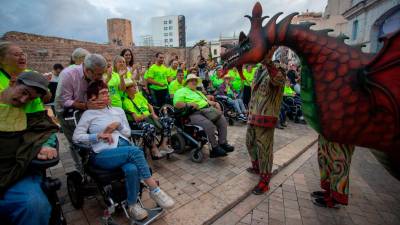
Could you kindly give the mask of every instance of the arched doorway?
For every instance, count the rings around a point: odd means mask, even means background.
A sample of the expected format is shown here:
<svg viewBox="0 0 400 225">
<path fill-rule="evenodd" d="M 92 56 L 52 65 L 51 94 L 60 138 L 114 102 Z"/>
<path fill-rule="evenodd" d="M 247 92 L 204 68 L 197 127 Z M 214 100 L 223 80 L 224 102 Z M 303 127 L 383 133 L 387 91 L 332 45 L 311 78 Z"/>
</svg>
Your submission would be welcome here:
<svg viewBox="0 0 400 225">
<path fill-rule="evenodd" d="M 376 21 L 373 26 L 371 30 L 371 52 L 377 52 L 382 48 L 383 44 L 377 40 L 381 37 L 385 36 L 390 33 L 394 32 L 400 29 L 400 5 L 397 5 L 389 10 L 385 13 L 378 19 Z"/>
</svg>

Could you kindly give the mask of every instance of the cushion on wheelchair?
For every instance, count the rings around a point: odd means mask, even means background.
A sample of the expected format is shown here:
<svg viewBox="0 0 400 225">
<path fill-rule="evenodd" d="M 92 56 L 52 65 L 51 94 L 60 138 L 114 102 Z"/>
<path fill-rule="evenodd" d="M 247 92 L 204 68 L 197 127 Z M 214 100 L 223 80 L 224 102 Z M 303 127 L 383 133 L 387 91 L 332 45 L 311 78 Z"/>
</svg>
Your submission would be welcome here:
<svg viewBox="0 0 400 225">
<path fill-rule="evenodd" d="M 108 184 L 112 182 L 117 180 L 122 179 L 125 177 L 124 172 L 120 168 L 113 170 L 107 170 L 101 169 L 95 166 L 90 163 L 88 163 L 86 170 L 90 177 L 94 179 L 94 180 L 103 184 Z"/>
</svg>

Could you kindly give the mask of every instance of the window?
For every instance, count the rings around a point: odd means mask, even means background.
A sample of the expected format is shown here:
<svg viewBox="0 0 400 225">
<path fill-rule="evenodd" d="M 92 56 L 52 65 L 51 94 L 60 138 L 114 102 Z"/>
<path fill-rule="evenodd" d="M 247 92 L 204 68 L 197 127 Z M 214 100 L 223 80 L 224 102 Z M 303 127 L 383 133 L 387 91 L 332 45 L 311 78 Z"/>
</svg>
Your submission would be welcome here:
<svg viewBox="0 0 400 225">
<path fill-rule="evenodd" d="M 214 49 L 214 55 L 217 55 L 217 49 Z"/>
<path fill-rule="evenodd" d="M 164 24 L 168 24 L 168 21 L 164 21 Z"/>
<path fill-rule="evenodd" d="M 169 26 L 169 30 L 172 30 L 174 28 L 171 26 Z"/>
<path fill-rule="evenodd" d="M 356 40 L 358 36 L 359 27 L 359 23 L 358 20 L 356 20 L 353 22 L 353 26 L 352 39 L 355 40 Z"/>
<path fill-rule="evenodd" d="M 169 20 L 169 24 L 172 24 L 172 20 Z"/>
<path fill-rule="evenodd" d="M 164 36 L 168 36 L 168 33 L 164 33 Z"/>
<path fill-rule="evenodd" d="M 173 35 L 172 32 L 169 32 L 169 36 L 172 36 Z"/>
<path fill-rule="evenodd" d="M 173 42 L 173 39 L 169 39 L 170 42 Z"/>
<path fill-rule="evenodd" d="M 168 39 L 164 39 L 164 42 L 167 43 L 168 41 Z"/>
<path fill-rule="evenodd" d="M 168 30 L 168 27 L 164 27 L 164 30 Z"/>
</svg>

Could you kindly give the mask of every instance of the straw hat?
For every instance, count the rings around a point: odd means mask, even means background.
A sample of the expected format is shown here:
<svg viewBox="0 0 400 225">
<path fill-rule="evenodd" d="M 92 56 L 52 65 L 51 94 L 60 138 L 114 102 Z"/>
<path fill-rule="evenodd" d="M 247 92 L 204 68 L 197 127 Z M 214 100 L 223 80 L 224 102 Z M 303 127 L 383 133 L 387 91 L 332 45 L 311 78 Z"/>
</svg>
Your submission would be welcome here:
<svg viewBox="0 0 400 225">
<path fill-rule="evenodd" d="M 223 77 L 223 79 L 228 79 L 233 80 L 234 78 L 234 77 L 228 74 L 225 74 Z"/>
<path fill-rule="evenodd" d="M 193 79 L 197 80 L 197 86 L 200 82 L 201 84 L 201 79 L 197 76 L 194 74 L 189 74 L 184 82 L 184 86 L 186 86 L 188 81 L 193 80 Z"/>
<path fill-rule="evenodd" d="M 129 78 L 125 78 L 127 79 L 124 79 L 126 89 L 127 88 L 133 86 L 134 85 L 138 85 L 135 83 L 137 82 Z"/>
</svg>

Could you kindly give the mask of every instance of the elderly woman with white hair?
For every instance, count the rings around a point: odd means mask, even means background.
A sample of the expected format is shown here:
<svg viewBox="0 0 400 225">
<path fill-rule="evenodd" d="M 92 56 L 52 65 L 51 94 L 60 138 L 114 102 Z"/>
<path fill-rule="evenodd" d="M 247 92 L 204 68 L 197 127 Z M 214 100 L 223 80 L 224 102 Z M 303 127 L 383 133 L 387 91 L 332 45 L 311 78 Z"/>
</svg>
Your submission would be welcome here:
<svg viewBox="0 0 400 225">
<path fill-rule="evenodd" d="M 81 65 L 83 62 L 86 56 L 87 55 L 91 53 L 87 50 L 83 48 L 77 48 L 72 52 L 71 57 L 71 65 Z"/>
</svg>

